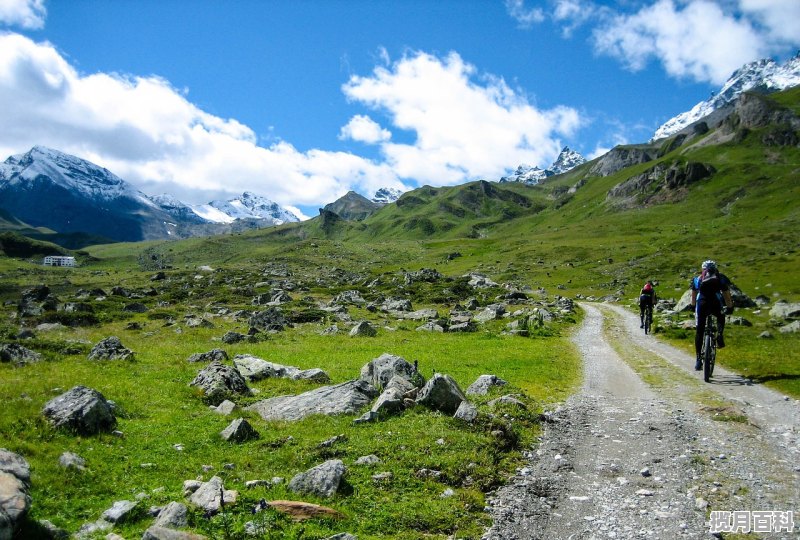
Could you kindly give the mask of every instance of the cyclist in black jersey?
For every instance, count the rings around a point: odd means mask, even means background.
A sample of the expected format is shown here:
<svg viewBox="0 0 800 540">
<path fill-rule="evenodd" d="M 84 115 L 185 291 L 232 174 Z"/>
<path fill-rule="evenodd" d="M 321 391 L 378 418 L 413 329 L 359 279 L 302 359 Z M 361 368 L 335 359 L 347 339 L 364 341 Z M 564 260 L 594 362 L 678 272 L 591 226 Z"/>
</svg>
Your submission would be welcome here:
<svg viewBox="0 0 800 540">
<path fill-rule="evenodd" d="M 696 314 L 696 332 L 695 339 L 696 359 L 695 370 L 702 370 L 701 351 L 706 318 L 710 315 L 714 315 L 717 320 L 718 333 L 717 340 L 717 347 L 722 349 L 725 345 L 723 334 L 726 314 L 733 313 L 734 308 L 730 290 L 730 281 L 725 275 L 720 273 L 715 262 L 711 260 L 703 261 L 701 275 L 693 278 L 690 285 L 692 291 L 691 304 Z"/>
</svg>

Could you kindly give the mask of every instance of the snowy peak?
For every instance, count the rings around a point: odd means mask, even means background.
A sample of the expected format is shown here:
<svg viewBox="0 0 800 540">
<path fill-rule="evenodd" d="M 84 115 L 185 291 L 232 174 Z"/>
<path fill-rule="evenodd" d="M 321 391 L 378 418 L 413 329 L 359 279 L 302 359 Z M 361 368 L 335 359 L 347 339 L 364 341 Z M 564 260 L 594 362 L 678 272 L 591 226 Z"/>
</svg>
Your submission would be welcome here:
<svg viewBox="0 0 800 540">
<path fill-rule="evenodd" d="M 500 183 L 513 182 L 517 182 L 532 185 L 538 184 L 545 179 L 551 176 L 564 173 L 586 162 L 586 159 L 579 153 L 566 146 L 561 150 L 559 155 L 552 165 L 547 169 L 543 170 L 539 167 L 522 164 L 518 166 L 513 175 L 500 178 Z"/>
<path fill-rule="evenodd" d="M 193 207 L 194 212 L 207 220 L 222 223 L 229 223 L 238 219 L 251 219 L 266 220 L 278 225 L 288 222 L 296 222 L 300 219 L 293 213 L 274 202 L 264 197 L 256 195 L 250 192 L 244 192 L 241 196 L 224 201 L 216 200 L 204 205 Z"/>
<path fill-rule="evenodd" d="M 741 68 L 735 71 L 719 91 L 708 99 L 697 104 L 689 111 L 680 114 L 666 122 L 655 132 L 653 140 L 669 137 L 737 99 L 743 93 L 749 91 L 756 91 L 764 93 L 770 93 L 786 89 L 800 84 L 800 52 L 781 66 L 772 59 L 763 59 L 746 64 Z"/>
<path fill-rule="evenodd" d="M 376 191 L 374 195 L 371 200 L 372 202 L 385 205 L 397 201 L 404 192 L 400 190 L 395 188 L 384 187 Z"/>
</svg>

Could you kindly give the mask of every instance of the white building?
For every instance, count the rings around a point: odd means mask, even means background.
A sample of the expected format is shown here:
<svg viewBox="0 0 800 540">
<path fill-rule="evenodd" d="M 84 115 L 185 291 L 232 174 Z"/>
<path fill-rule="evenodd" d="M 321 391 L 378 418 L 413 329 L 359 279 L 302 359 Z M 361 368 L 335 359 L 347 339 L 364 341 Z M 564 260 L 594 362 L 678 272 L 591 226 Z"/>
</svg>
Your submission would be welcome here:
<svg viewBox="0 0 800 540">
<path fill-rule="evenodd" d="M 53 266 L 72 267 L 76 266 L 75 258 L 71 256 L 45 256 L 43 265 L 48 266 Z"/>
</svg>

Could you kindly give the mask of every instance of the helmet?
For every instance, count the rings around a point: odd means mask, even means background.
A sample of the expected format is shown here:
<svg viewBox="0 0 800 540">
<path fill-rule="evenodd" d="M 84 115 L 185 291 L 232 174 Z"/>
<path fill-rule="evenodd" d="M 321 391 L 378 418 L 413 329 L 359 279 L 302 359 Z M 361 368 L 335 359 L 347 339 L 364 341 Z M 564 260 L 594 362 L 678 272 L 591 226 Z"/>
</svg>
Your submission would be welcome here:
<svg viewBox="0 0 800 540">
<path fill-rule="evenodd" d="M 717 271 L 717 266 L 715 261 L 711 260 L 707 260 L 702 263 L 702 270 L 711 274 L 715 274 Z"/>
</svg>

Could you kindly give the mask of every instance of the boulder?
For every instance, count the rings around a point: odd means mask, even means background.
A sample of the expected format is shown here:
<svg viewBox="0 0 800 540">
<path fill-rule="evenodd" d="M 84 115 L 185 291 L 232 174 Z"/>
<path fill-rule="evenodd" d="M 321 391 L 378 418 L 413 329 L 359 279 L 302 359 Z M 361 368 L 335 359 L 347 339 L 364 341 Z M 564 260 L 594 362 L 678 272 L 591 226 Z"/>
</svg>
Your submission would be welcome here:
<svg viewBox="0 0 800 540">
<path fill-rule="evenodd" d="M 396 387 L 392 387 L 384 390 L 373 405 L 371 411 L 379 415 L 389 415 L 397 413 L 404 409 L 404 397 L 402 392 Z"/>
<path fill-rule="evenodd" d="M 485 275 L 477 272 L 473 272 L 463 276 L 469 278 L 469 286 L 476 288 L 487 288 L 496 287 L 499 285 L 490 279 Z"/>
<path fill-rule="evenodd" d="M 264 331 L 281 331 L 291 325 L 280 309 L 275 307 L 270 307 L 268 309 L 254 313 L 248 320 L 248 324 L 253 328 Z"/>
<path fill-rule="evenodd" d="M 408 285 L 418 282 L 423 282 L 434 283 L 444 279 L 444 276 L 435 269 L 422 268 L 418 271 L 410 272 L 405 273 L 404 278 L 405 284 Z"/>
<path fill-rule="evenodd" d="M 42 357 L 40 354 L 20 345 L 15 343 L 5 344 L 0 345 L 0 362 L 10 362 L 19 367 L 29 364 L 41 361 Z"/>
<path fill-rule="evenodd" d="M 478 415 L 478 411 L 475 405 L 474 405 L 468 401 L 462 401 L 455 413 L 454 416 L 455 419 L 461 420 L 467 423 L 473 423 L 477 419 Z"/>
<path fill-rule="evenodd" d="M 362 297 L 359 291 L 355 290 L 348 290 L 340 293 L 335 297 L 332 300 L 328 305 L 332 306 L 349 304 L 358 305 L 362 305 L 366 304 L 366 300 Z"/>
<path fill-rule="evenodd" d="M 214 361 L 221 362 L 229 358 L 227 353 L 222 349 L 216 348 L 209 351 L 201 353 L 194 353 L 186 360 L 193 363 L 198 362 L 208 363 Z"/>
<path fill-rule="evenodd" d="M 289 483 L 288 487 L 290 491 L 301 494 L 312 494 L 319 497 L 331 497 L 337 492 L 346 473 L 346 467 L 342 461 L 337 459 L 327 461 L 302 473 L 295 475 Z"/>
<path fill-rule="evenodd" d="M 148 309 L 146 305 L 140 302 L 133 302 L 125 305 L 123 308 L 123 312 L 136 313 L 144 313 L 148 311 Z"/>
<path fill-rule="evenodd" d="M 393 298 L 387 298 L 380 307 L 380 310 L 386 312 L 409 312 L 413 310 L 412 306 L 411 301 L 407 299 Z"/>
<path fill-rule="evenodd" d="M 331 386 L 325 386 L 297 395 L 280 396 L 260 401 L 244 409 L 256 411 L 264 420 L 281 420 L 290 421 L 299 420 L 311 415 L 319 414 L 323 415 L 354 414 L 367 405 L 379 394 L 372 385 L 362 380 L 355 380 Z"/>
<path fill-rule="evenodd" d="M 173 501 L 164 507 L 159 513 L 153 525 L 157 527 L 161 527 L 173 529 L 183 528 L 188 525 L 188 520 L 187 516 L 188 512 L 186 505 Z"/>
<path fill-rule="evenodd" d="M 370 361 L 361 368 L 360 375 L 360 379 L 379 389 L 385 388 L 394 376 L 399 376 L 411 382 L 415 386 L 420 386 L 425 382 L 414 366 L 401 357 L 385 353 L 379 357 Z"/>
<path fill-rule="evenodd" d="M 779 332 L 785 334 L 792 333 L 796 333 L 800 332 L 800 320 L 796 320 L 792 322 L 779 328 Z"/>
<path fill-rule="evenodd" d="M 28 512 L 31 506 L 31 498 L 29 494 L 30 484 L 30 467 L 26 460 L 21 456 L 5 449 L 0 449 L 0 540 L 11 540 L 14 536 L 15 531 Z"/>
<path fill-rule="evenodd" d="M 214 328 L 215 326 L 212 322 L 208 320 L 203 317 L 187 316 L 184 320 L 184 324 L 189 328 Z"/>
<path fill-rule="evenodd" d="M 251 395 L 251 391 L 244 378 L 235 367 L 228 366 L 216 361 L 214 361 L 198 373 L 194 380 L 189 385 L 194 386 L 201 390 L 205 401 L 213 405 L 217 405 L 226 399 L 238 395 L 243 395 L 247 396 Z"/>
<path fill-rule="evenodd" d="M 208 515 L 214 515 L 219 512 L 222 504 L 234 504 L 238 496 L 238 492 L 231 490 L 224 490 L 223 482 L 221 478 L 214 476 L 208 482 L 202 483 L 198 489 L 190 496 L 190 502 L 194 505 L 200 508 Z"/>
<path fill-rule="evenodd" d="M 259 434 L 245 418 L 238 418 L 226 427 L 220 434 L 223 440 L 230 442 L 234 442 L 239 443 L 258 438 Z"/>
<path fill-rule="evenodd" d="M 330 376 L 323 370 L 319 368 L 312 368 L 305 370 L 301 370 L 291 376 L 292 379 L 297 380 L 306 380 L 319 383 L 330 383 Z"/>
<path fill-rule="evenodd" d="M 445 331 L 445 328 L 436 322 L 434 321 L 429 321 L 424 324 L 416 328 L 416 331 L 439 332 L 441 333 Z"/>
<path fill-rule="evenodd" d="M 153 525 L 145 531 L 142 537 L 142 540 L 206 540 L 205 536 L 183 531 L 180 531 L 169 528 Z"/>
<path fill-rule="evenodd" d="M 447 332 L 453 333 L 462 332 L 475 332 L 477 329 L 475 325 L 471 322 L 467 322 L 452 324 L 448 327 Z"/>
<path fill-rule="evenodd" d="M 800 317 L 800 303 L 790 303 L 783 300 L 778 300 L 769 311 L 769 315 L 774 318 L 783 319 L 795 318 Z"/>
<path fill-rule="evenodd" d="M 101 516 L 102 519 L 110 523 L 121 523 L 129 519 L 138 502 L 123 500 L 113 502 L 112 507 L 104 511 Z"/>
<path fill-rule="evenodd" d="M 221 339 L 223 343 L 230 344 L 234 344 L 246 340 L 248 336 L 244 334 L 237 332 L 232 331 L 228 331 L 223 335 Z"/>
<path fill-rule="evenodd" d="M 110 336 L 95 345 L 88 356 L 88 360 L 124 360 L 126 361 L 134 359 L 134 353 L 129 349 L 123 346 L 119 338 L 115 336 Z"/>
<path fill-rule="evenodd" d="M 248 381 L 255 381 L 267 378 L 288 378 L 288 374 L 290 370 L 299 371 L 297 368 L 269 362 L 257 357 L 250 355 L 243 354 L 235 356 L 233 361 L 236 368 Z"/>
<path fill-rule="evenodd" d="M 679 313 L 685 311 L 691 311 L 691 289 L 689 289 L 684 292 L 679 300 L 674 307 L 674 312 Z"/>
<path fill-rule="evenodd" d="M 212 408 L 216 413 L 226 416 L 230 414 L 234 411 L 236 407 L 235 403 L 229 400 L 225 400 L 217 406 Z"/>
<path fill-rule="evenodd" d="M 450 376 L 437 373 L 425 384 L 419 392 L 416 402 L 434 410 L 438 410 L 451 415 L 455 413 L 462 402 L 466 401 L 466 397 L 456 382 Z"/>
<path fill-rule="evenodd" d="M 270 507 L 279 512 L 287 515 L 294 521 L 304 521 L 310 519 L 345 519 L 344 515 L 334 509 L 319 505 L 300 501 L 274 500 L 267 503 Z"/>
<path fill-rule="evenodd" d="M 507 381 L 501 379 L 495 375 L 480 375 L 476 381 L 467 388 L 466 395 L 484 395 L 488 394 L 492 387 L 503 386 L 507 384 Z"/>
<path fill-rule="evenodd" d="M 111 405 L 99 391 L 82 386 L 76 386 L 67 392 L 49 401 L 43 408 L 43 415 L 57 428 L 65 428 L 76 432 L 85 435 L 112 431 L 116 425 L 116 419 Z"/>
<path fill-rule="evenodd" d="M 408 320 L 415 320 L 419 321 L 424 320 L 435 319 L 439 317 L 439 313 L 434 309 L 430 308 L 428 309 L 423 309 L 411 312 L 398 314 L 400 319 L 401 318 Z"/>
<path fill-rule="evenodd" d="M 80 471 L 86 470 L 86 464 L 84 459 L 78 455 L 74 453 L 70 452 L 63 452 L 59 458 L 59 466 L 60 466 L 66 469 L 74 469 Z"/>
<path fill-rule="evenodd" d="M 361 321 L 354 326 L 351 330 L 349 334 L 352 337 L 360 336 L 369 337 L 373 337 L 377 335 L 376 329 L 367 321 Z"/>
<path fill-rule="evenodd" d="M 730 284 L 730 292 L 733 303 L 736 308 L 753 308 L 759 305 L 737 287 L 733 284 Z M 799 309 L 800 308 L 800 304 L 798 304 Z"/>
</svg>

